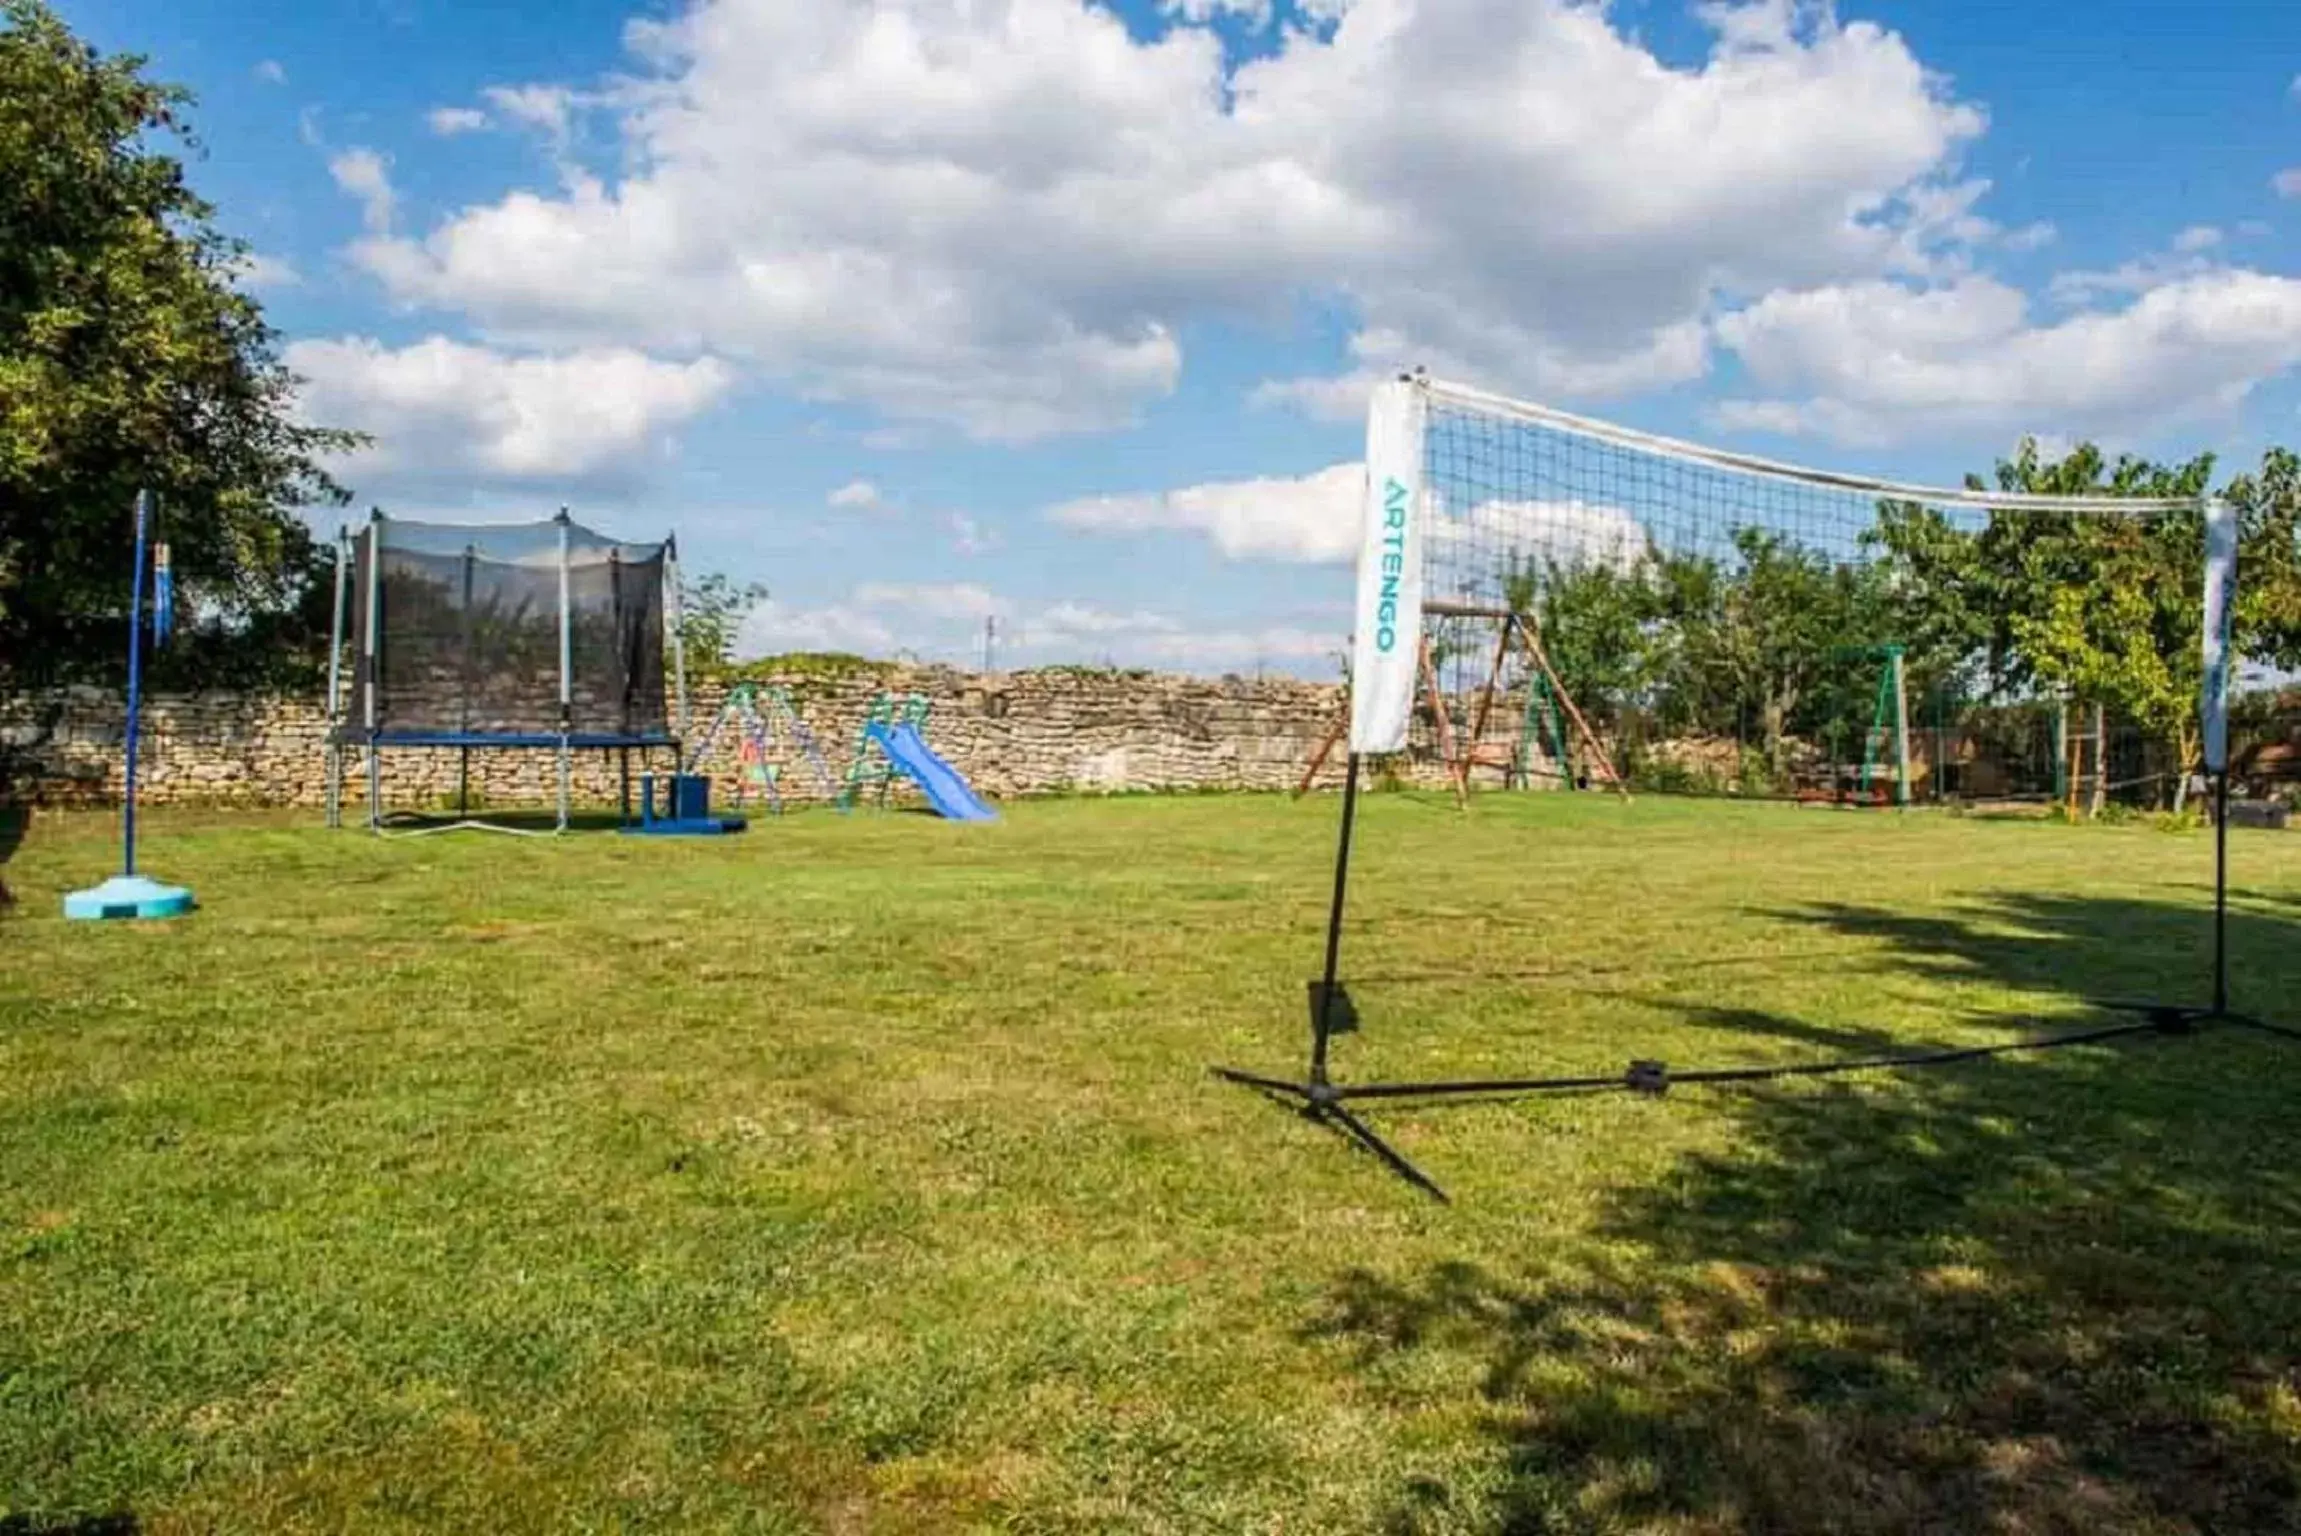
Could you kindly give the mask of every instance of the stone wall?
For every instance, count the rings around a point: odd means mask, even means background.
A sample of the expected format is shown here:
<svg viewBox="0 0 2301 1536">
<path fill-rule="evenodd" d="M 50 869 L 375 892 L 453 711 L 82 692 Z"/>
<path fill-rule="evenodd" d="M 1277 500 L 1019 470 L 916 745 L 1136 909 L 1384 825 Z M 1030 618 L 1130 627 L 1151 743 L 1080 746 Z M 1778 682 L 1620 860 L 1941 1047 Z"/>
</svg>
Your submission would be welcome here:
<svg viewBox="0 0 2301 1536">
<path fill-rule="evenodd" d="M 844 781 L 864 717 L 878 696 L 921 694 L 931 703 L 926 736 L 977 788 L 994 797 L 1040 793 L 1292 788 L 1343 707 L 1340 687 L 1279 679 L 1210 681 L 1169 676 L 1065 669 L 972 675 L 942 668 L 885 669 L 764 678 L 786 689 L 817 743 L 834 786 Z M 315 699 L 207 694 L 147 699 L 140 769 L 140 791 L 154 802 L 321 805 L 326 779 L 326 720 Z M 53 803 L 104 803 L 121 796 L 124 712 L 118 695 L 96 689 L 0 701 L 0 766 L 17 796 Z M 553 796 L 554 760 L 549 750 L 472 752 L 473 787 L 482 804 L 547 804 Z M 460 754 L 451 750 L 391 749 L 382 754 L 385 799 L 392 808 L 433 808 L 455 795 Z M 823 787 L 785 731 L 767 757 L 786 799 L 818 799 Z M 594 805 L 614 799 L 619 777 L 614 753 L 577 753 L 576 795 Z M 716 778 L 715 804 L 731 804 L 741 779 L 738 732 L 723 731 L 706 767 Z M 702 684 L 692 702 L 692 739 L 700 744 L 725 697 L 721 684 Z M 1426 748 L 1410 759 L 1413 778 L 1434 778 L 1435 758 Z M 1339 787 L 1344 755 L 1337 749 L 1320 776 L 1325 787 Z M 355 800 L 363 768 L 356 759 L 347 770 Z M 651 767 L 670 766 L 660 751 Z"/>
</svg>

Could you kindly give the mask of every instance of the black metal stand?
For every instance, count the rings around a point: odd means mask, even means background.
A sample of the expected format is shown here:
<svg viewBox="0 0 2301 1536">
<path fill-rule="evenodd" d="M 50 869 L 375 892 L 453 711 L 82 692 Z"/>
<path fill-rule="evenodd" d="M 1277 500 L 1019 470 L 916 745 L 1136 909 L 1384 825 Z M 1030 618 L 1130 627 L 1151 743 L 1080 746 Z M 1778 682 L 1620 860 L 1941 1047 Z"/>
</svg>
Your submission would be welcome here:
<svg viewBox="0 0 2301 1536">
<path fill-rule="evenodd" d="M 1302 1114 L 1316 1123 L 1337 1128 L 1404 1178 L 1442 1202 L 1449 1200 L 1444 1191 L 1348 1108 L 1342 1101 L 1354 1091 L 1333 1086 L 1328 1067 L 1329 1044 L 1340 1016 L 1350 1005 L 1337 977 L 1361 764 L 1355 751 L 1347 759 L 1344 801 L 1321 980 L 1313 985 L 1310 995 L 1312 1045 L 1306 1078 L 1294 1082 L 1222 1067 L 1213 1068 L 1215 1076 L 1300 1104 Z"/>
<path fill-rule="evenodd" d="M 2226 767 L 2216 773 L 2214 781 L 2215 901 L 2213 924 L 2213 978 L 2210 1004 L 2202 1007 L 2114 1001 L 2099 1005 L 2112 1010 L 2144 1013 L 2164 1029 L 2184 1033 L 2205 1024 L 2217 1023 L 2233 1025 L 2300 1042 L 2301 1032 L 2235 1011 L 2231 1005 L 2227 936 L 2228 900 L 2228 830 L 2230 786 Z"/>
<path fill-rule="evenodd" d="M 1621 1075 L 1335 1085 L 1327 1065 L 1331 1036 L 1355 1025 L 1355 1010 L 1338 978 L 1340 939 L 1358 789 L 1360 760 L 1354 752 L 1349 761 L 1322 978 L 1311 985 L 1312 1046 L 1305 1078 L 1293 1081 L 1219 1066 L 1213 1075 L 1294 1104 L 1313 1122 L 1339 1130 L 1403 1178 L 1442 1202 L 1450 1202 L 1447 1193 L 1352 1111 L 1351 1102 L 1493 1100 L 1547 1092 L 1625 1090 L 1660 1097 L 1674 1084 L 1731 1084 L 1950 1064 L 2145 1034 L 2186 1035 L 2207 1024 L 2235 1025 L 2301 1042 L 2301 1032 L 2231 1011 L 2227 950 L 2227 771 L 2217 774 L 2215 796 L 2216 862 L 2212 1002 L 2208 1007 L 2096 1000 L 2098 1009 L 2142 1015 L 2137 1021 L 1992 1045 L 1798 1064 L 1673 1071 L 1660 1060 L 1634 1060 Z"/>
</svg>

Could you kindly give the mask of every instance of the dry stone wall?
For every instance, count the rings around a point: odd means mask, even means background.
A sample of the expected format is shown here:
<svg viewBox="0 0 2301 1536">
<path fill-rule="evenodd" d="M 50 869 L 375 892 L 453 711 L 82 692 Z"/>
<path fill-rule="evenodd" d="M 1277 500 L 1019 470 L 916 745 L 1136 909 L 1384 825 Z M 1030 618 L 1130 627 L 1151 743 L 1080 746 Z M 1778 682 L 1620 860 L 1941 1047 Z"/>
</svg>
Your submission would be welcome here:
<svg viewBox="0 0 2301 1536">
<path fill-rule="evenodd" d="M 926 696 L 930 743 L 986 794 L 1291 789 L 1344 706 L 1341 687 L 1281 679 L 1216 681 L 1150 674 L 1061 669 L 976 675 L 938 667 L 764 676 L 760 684 L 785 688 L 820 748 L 834 785 L 845 780 L 864 719 L 881 696 Z M 147 699 L 140 757 L 140 792 L 156 803 L 319 805 L 327 783 L 327 722 L 318 699 L 202 693 Z M 123 707 L 116 693 L 79 689 L 0 701 L 0 771 L 8 794 L 50 803 L 107 803 L 122 795 Z M 548 804 L 554 793 L 555 765 L 551 752 L 484 750 L 469 755 L 473 790 L 484 805 Z M 386 804 L 402 808 L 434 808 L 455 796 L 460 763 L 457 751 L 402 748 L 381 755 Z M 613 801 L 620 777 L 615 753 L 576 753 L 575 795 L 589 804 Z M 769 756 L 786 799 L 819 799 L 817 778 L 784 733 Z M 715 777 L 715 804 L 732 804 L 742 779 L 738 735 L 723 732 L 705 767 Z M 693 691 L 690 740 L 701 742 L 725 696 L 725 685 L 704 682 Z M 1435 782 L 1436 758 L 1424 741 L 1408 761 L 1409 777 Z M 1322 787 L 1340 787 L 1344 755 L 1337 749 L 1321 774 Z M 355 799 L 364 769 L 356 754 L 346 771 Z M 652 767 L 669 768 L 668 753 L 657 751 Z"/>
</svg>

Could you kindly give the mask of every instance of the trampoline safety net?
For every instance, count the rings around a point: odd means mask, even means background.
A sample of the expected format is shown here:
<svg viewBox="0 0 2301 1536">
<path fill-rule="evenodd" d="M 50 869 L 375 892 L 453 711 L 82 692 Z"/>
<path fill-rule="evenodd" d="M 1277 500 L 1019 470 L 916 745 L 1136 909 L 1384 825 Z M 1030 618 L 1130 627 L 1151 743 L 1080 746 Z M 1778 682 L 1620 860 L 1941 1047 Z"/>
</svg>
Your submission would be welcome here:
<svg viewBox="0 0 2301 1536">
<path fill-rule="evenodd" d="M 489 526 L 437 525 L 376 517 L 354 539 L 345 637 L 354 656 L 346 734 L 389 743 L 394 737 L 458 737 L 473 743 L 565 735 L 589 743 L 661 741 L 669 732 L 665 678 L 664 597 L 668 545 L 618 542 L 562 518 L 538 523 Z"/>
</svg>

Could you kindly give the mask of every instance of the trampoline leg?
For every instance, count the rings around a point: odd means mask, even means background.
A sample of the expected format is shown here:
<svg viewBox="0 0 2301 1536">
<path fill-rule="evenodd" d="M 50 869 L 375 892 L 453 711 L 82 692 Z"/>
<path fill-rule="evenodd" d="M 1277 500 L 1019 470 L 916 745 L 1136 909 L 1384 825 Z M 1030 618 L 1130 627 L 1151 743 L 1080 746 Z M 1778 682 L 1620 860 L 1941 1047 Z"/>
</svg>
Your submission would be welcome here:
<svg viewBox="0 0 2301 1536">
<path fill-rule="evenodd" d="M 564 832 L 569 825 L 571 796 L 571 753 L 569 745 L 563 736 L 558 747 L 558 798 L 556 831 Z"/>
<path fill-rule="evenodd" d="M 325 825 L 331 829 L 339 829 L 341 824 L 341 799 L 343 780 L 343 750 L 340 743 L 332 743 L 327 747 L 325 769 L 326 779 L 325 792 Z"/>
<path fill-rule="evenodd" d="M 469 774 L 470 748 L 459 748 L 459 775 L 458 812 L 459 816 L 469 816 Z"/>
<path fill-rule="evenodd" d="M 368 812 L 370 830 L 378 832 L 382 830 L 380 770 L 380 747 L 371 740 L 367 752 Z"/>
<path fill-rule="evenodd" d="M 619 749 L 620 777 L 619 791 L 620 799 L 620 819 L 625 825 L 631 821 L 631 767 L 630 748 L 624 747 Z"/>
</svg>

